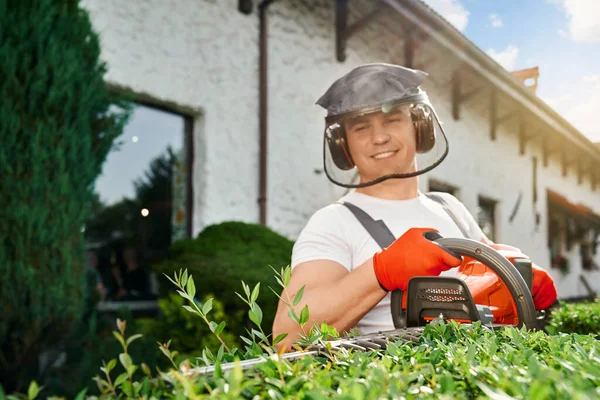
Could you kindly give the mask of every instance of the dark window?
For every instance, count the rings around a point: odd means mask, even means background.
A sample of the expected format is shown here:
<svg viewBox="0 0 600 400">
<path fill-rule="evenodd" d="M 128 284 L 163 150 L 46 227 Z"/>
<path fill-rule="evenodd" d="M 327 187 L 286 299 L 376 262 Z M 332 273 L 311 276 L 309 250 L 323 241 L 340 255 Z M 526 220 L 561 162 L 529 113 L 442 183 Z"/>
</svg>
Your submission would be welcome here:
<svg viewBox="0 0 600 400">
<path fill-rule="evenodd" d="M 190 207 L 190 188 L 188 175 L 190 162 L 188 152 L 192 126 L 186 117 L 138 104 L 123 134 L 117 140 L 117 145 L 104 162 L 102 173 L 95 184 L 95 197 L 93 203 L 93 213 L 85 228 L 89 256 L 96 267 L 106 291 L 104 299 L 109 300 L 152 300 L 157 293 L 156 280 L 151 271 L 151 266 L 166 259 L 171 243 L 189 235 Z"/>
<path fill-rule="evenodd" d="M 479 197 L 477 212 L 477 217 L 478 223 L 482 230 L 485 234 L 490 240 L 495 241 L 496 229 L 495 219 L 496 201 L 483 197 Z"/>
</svg>

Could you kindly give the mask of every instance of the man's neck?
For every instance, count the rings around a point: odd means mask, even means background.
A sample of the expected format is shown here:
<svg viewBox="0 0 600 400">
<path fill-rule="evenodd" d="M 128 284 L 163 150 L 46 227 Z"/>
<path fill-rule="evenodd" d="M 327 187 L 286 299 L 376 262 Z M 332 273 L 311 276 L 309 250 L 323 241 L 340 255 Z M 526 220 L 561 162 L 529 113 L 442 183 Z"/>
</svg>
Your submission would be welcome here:
<svg viewBox="0 0 600 400">
<path fill-rule="evenodd" d="M 375 185 L 356 189 L 357 192 L 371 196 L 389 200 L 407 200 L 415 198 L 418 196 L 418 177 L 411 177 L 413 178 L 395 179 L 389 179 Z"/>
</svg>

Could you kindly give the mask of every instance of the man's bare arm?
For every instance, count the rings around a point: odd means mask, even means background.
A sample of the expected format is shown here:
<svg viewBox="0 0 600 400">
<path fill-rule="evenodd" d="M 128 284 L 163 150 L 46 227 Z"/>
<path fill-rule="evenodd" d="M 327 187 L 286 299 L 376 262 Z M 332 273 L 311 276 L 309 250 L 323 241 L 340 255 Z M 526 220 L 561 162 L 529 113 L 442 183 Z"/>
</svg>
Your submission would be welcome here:
<svg viewBox="0 0 600 400">
<path fill-rule="evenodd" d="M 373 269 L 372 258 L 350 272 L 340 264 L 327 260 L 310 261 L 299 265 L 294 269 L 287 289 L 282 292 L 281 297 L 291 304 L 294 297 L 301 287 L 305 286 L 302 301 L 294 308 L 298 316 L 304 306 L 308 305 L 310 317 L 308 322 L 304 327 L 306 334 L 313 327 L 315 321 L 319 326 L 323 321 L 335 328 L 341 333 L 354 327 L 360 319 L 384 298 L 387 293 L 379 285 Z M 299 338 L 302 331 L 298 324 L 288 316 L 288 306 L 280 300 L 273 326 L 273 338 L 282 333 L 288 333 L 287 337 L 275 347 L 279 350 L 289 350 L 295 340 Z"/>
</svg>

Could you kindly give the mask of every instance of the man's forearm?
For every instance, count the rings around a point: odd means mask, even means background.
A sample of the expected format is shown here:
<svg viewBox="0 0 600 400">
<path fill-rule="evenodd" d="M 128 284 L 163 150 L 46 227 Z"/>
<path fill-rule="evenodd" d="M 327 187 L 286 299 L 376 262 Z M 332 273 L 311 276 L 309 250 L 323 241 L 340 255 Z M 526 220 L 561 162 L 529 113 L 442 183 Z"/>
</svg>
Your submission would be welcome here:
<svg viewBox="0 0 600 400">
<path fill-rule="evenodd" d="M 346 275 L 335 283 L 305 290 L 301 302 L 294 308 L 298 316 L 306 304 L 309 310 L 309 321 L 304 326 L 305 333 L 309 332 L 315 322 L 319 325 L 324 322 L 333 327 L 340 333 L 347 331 L 356 325 L 359 320 L 384 298 L 387 292 L 383 291 L 378 282 L 373 269 L 372 259 L 369 260 Z M 278 348 L 289 348 L 294 340 L 298 339 L 303 331 L 297 323 L 290 319 L 286 312 L 279 312 L 273 328 L 273 337 L 283 333 L 288 333 L 286 339 L 279 344 Z M 282 296 L 290 305 L 296 293 L 283 291 Z"/>
</svg>

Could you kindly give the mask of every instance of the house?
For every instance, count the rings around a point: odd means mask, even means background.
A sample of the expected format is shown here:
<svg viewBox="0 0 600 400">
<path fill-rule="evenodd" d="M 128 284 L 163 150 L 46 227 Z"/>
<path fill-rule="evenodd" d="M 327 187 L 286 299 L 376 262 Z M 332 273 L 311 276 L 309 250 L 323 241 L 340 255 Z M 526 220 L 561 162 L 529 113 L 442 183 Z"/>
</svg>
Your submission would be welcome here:
<svg viewBox="0 0 600 400">
<path fill-rule="evenodd" d="M 530 76 L 537 82 L 537 69 L 510 74 L 420 0 L 245 0 L 147 0 L 143 2 L 88 0 L 83 2 L 102 41 L 102 56 L 109 66 L 107 80 L 115 90 L 136 93 L 141 104 L 166 111 L 180 122 L 175 133 L 167 128 L 164 135 L 174 135 L 181 165 L 177 188 L 177 226 L 182 234 L 195 235 L 207 225 L 227 220 L 264 223 L 293 240 L 314 211 L 340 197 L 346 191 L 330 183 L 322 171 L 322 140 L 325 112 L 314 103 L 334 79 L 354 67 L 365 62 L 390 62 L 425 70 L 430 76 L 424 85 L 444 125 L 451 146 L 448 158 L 437 168 L 420 178 L 421 190 L 451 190 L 477 218 L 488 235 L 497 242 L 517 245 L 540 265 L 551 268 L 562 299 L 583 297 L 600 290 L 600 273 L 595 267 L 600 261 L 596 248 L 600 227 L 600 149 L 534 94 L 535 86 L 523 84 Z"/>
</svg>

